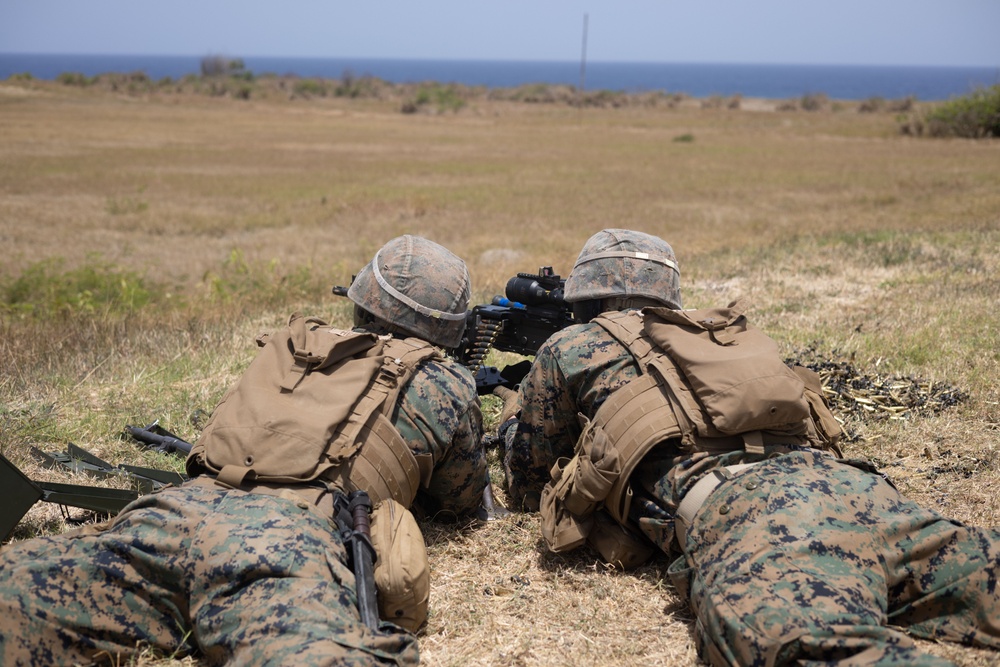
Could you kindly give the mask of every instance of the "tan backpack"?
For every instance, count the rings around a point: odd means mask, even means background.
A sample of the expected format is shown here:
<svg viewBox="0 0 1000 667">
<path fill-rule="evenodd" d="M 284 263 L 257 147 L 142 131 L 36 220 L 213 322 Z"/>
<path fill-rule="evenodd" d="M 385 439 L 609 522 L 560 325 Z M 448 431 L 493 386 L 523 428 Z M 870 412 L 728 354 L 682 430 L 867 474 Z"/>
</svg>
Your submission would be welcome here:
<svg viewBox="0 0 1000 667">
<path fill-rule="evenodd" d="M 781 359 L 776 342 L 746 321 L 744 301 L 737 301 L 724 308 L 688 310 L 657 308 L 603 314 L 593 320 L 627 347 L 639 363 L 642 374 L 611 394 L 585 426 L 572 459 L 559 461 L 551 472 L 553 480 L 543 488 L 541 506 L 543 538 L 552 551 L 573 550 L 588 540 L 609 561 L 628 568 L 644 561 L 652 552 L 647 543 L 630 530 L 628 518 L 633 495 L 628 479 L 645 455 L 658 444 L 675 437 L 686 452 L 704 451 L 722 453 L 741 449 L 763 454 L 765 444 L 806 445 L 840 453 L 837 444 L 842 430 L 823 399 L 819 377 L 801 366 L 791 370 Z M 610 536 L 601 515 L 606 512 L 625 532 Z M 605 526 L 597 536 L 595 527 Z"/>
<path fill-rule="evenodd" d="M 413 459 L 389 419 L 397 397 L 421 361 L 441 354 L 434 346 L 415 338 L 402 340 L 382 338 L 374 334 L 336 329 L 319 319 L 294 314 L 284 330 L 257 338 L 260 351 L 238 382 L 225 395 L 189 454 L 186 464 L 189 474 L 213 473 L 226 485 L 238 487 L 244 482 L 297 483 L 320 479 L 336 482 L 341 475 L 352 479 L 358 463 L 352 459 L 362 445 L 377 440 L 388 444 L 396 458 L 402 458 L 400 479 L 386 480 L 396 500 L 409 507 L 421 477 L 429 472 L 426 464 Z M 366 488 L 375 503 L 387 494 Z"/>
<path fill-rule="evenodd" d="M 190 475 L 213 474 L 224 486 L 248 488 L 285 497 L 289 494 L 315 502 L 328 497 L 323 488 L 367 491 L 373 502 L 372 538 L 376 553 L 375 575 L 380 616 L 415 632 L 426 620 L 429 589 L 429 570 L 425 545 L 417 523 L 408 509 L 420 485 L 429 482 L 433 462 L 430 454 L 414 456 L 390 420 L 397 398 L 422 360 L 441 356 L 435 346 L 416 338 L 397 339 L 337 329 L 317 318 L 294 315 L 285 329 L 257 340 L 261 349 L 240 380 L 224 396 L 189 455 L 186 465 Z"/>
</svg>

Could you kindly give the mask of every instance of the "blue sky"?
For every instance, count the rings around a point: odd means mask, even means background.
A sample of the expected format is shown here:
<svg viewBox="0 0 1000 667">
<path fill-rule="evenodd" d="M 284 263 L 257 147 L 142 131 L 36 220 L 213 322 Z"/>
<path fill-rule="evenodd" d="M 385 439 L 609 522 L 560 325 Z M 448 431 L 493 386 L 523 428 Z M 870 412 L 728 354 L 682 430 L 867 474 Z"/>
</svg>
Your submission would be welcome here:
<svg viewBox="0 0 1000 667">
<path fill-rule="evenodd" d="M 46 53 L 256 56 L 577 61 L 581 57 L 584 14 L 588 16 L 587 58 L 591 61 L 628 62 L 918 65 L 1000 67 L 1000 0 L 841 0 L 835 3 L 806 0 L 593 0 L 584 3 L 565 0 L 511 0 L 490 3 L 473 0 L 382 0 L 343 2 L 336 0 L 160 0 L 0 0 L 0 53 Z"/>
</svg>

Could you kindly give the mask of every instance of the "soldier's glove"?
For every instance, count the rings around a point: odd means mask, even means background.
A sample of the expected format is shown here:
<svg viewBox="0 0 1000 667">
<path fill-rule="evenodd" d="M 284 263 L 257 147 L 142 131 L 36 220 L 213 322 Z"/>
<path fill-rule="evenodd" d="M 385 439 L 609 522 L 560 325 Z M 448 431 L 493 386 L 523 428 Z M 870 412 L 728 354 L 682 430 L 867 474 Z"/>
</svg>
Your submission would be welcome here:
<svg viewBox="0 0 1000 667">
<path fill-rule="evenodd" d="M 509 419 L 519 417 L 521 406 L 520 392 L 501 386 L 497 386 L 492 393 L 503 400 L 503 406 L 500 416 L 500 424 L 506 423 Z"/>
<path fill-rule="evenodd" d="M 498 439 L 502 444 L 506 444 L 508 433 L 517 423 L 521 408 L 521 399 L 519 391 L 510 389 L 502 386 L 495 387 L 492 393 L 503 400 L 503 405 L 500 417 L 500 424 L 498 428 L 497 435 Z"/>
</svg>

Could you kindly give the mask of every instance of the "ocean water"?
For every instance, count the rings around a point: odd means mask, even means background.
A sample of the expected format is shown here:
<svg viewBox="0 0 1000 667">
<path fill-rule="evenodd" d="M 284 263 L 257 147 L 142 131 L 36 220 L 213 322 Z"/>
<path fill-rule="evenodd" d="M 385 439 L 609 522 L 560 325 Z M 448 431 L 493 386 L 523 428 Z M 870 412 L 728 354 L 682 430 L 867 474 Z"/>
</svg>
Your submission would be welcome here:
<svg viewBox="0 0 1000 667">
<path fill-rule="evenodd" d="M 339 79 L 347 72 L 356 77 L 370 75 L 396 84 L 429 81 L 501 88 L 539 83 L 572 85 L 586 89 L 630 92 L 657 91 L 684 93 L 697 97 L 740 95 L 773 99 L 787 99 L 822 93 L 833 99 L 860 100 L 875 97 L 897 99 L 911 96 L 923 101 L 936 101 L 964 95 L 979 87 L 1000 84 L 1000 68 L 800 65 L 710 64 L 589 62 L 582 68 L 579 62 L 482 61 L 470 60 L 421 60 L 243 57 L 246 68 L 256 74 L 272 74 Z M 124 73 L 141 71 L 154 79 L 200 74 L 201 57 L 189 56 L 24 54 L 0 53 L 0 81 L 19 73 L 30 73 L 34 78 L 50 80 L 67 71 L 91 76 L 112 72 Z"/>
</svg>

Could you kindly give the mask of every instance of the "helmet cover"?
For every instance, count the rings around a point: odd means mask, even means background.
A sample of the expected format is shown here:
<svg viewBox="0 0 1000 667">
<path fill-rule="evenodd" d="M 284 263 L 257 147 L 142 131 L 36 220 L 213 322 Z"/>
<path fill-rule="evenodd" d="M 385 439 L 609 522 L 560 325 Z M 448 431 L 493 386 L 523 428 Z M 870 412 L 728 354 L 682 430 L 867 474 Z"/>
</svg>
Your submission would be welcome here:
<svg viewBox="0 0 1000 667">
<path fill-rule="evenodd" d="M 416 336 L 445 348 L 455 347 L 460 343 L 465 328 L 467 307 L 471 297 L 471 278 L 463 260 L 439 244 L 418 236 L 405 235 L 396 238 L 385 244 L 355 278 L 346 295 L 358 306 L 379 318 Z"/>
<path fill-rule="evenodd" d="M 605 229 L 593 235 L 585 244 L 565 284 L 565 300 L 570 303 L 591 300 L 598 300 L 615 297 L 647 297 L 658 301 L 671 308 L 682 308 L 679 267 L 672 247 L 660 238 L 641 232 L 619 229 Z"/>
</svg>

